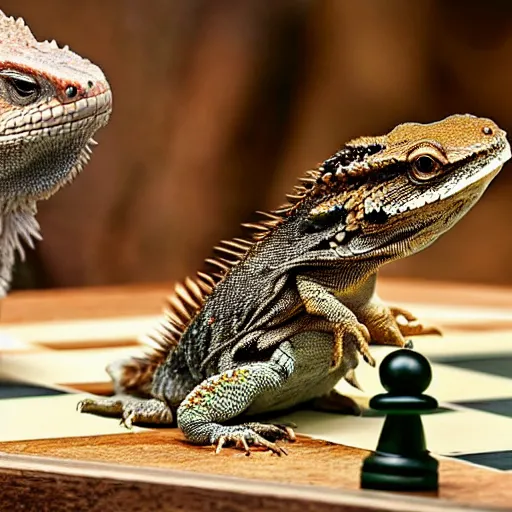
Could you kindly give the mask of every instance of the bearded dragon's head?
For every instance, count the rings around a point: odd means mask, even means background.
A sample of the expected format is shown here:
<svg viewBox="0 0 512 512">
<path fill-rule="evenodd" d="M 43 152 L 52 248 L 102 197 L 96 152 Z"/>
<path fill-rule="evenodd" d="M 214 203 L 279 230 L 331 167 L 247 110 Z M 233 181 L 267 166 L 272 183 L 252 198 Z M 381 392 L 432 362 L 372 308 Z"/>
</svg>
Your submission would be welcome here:
<svg viewBox="0 0 512 512">
<path fill-rule="evenodd" d="M 89 145 L 94 144 L 92 137 L 96 131 L 107 123 L 111 112 L 112 98 L 109 85 L 100 69 L 87 60 L 82 58 L 65 47 L 60 49 L 55 42 L 38 42 L 21 19 L 6 17 L 0 10 L 0 202 L 4 208 L 48 197 L 64 184 L 72 180 L 88 160 L 91 151 Z"/>
<path fill-rule="evenodd" d="M 505 132 L 491 120 L 467 115 L 455 115 L 437 123 L 427 124 L 409 123 L 400 125 L 386 136 L 373 138 L 363 137 L 352 141 L 319 168 L 315 177 L 317 181 L 308 192 L 306 230 L 325 233 L 326 237 L 318 248 L 325 252 L 326 258 L 346 257 L 374 252 L 375 256 L 407 255 L 427 246 L 459 220 L 477 201 L 504 164 L 512 156 Z"/>
</svg>

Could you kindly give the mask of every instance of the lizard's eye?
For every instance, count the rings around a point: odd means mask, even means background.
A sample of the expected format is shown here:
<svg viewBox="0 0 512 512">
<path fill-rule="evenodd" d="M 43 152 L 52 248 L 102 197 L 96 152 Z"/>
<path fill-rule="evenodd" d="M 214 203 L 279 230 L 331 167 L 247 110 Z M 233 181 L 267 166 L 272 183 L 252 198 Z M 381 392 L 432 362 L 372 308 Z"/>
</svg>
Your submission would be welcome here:
<svg viewBox="0 0 512 512">
<path fill-rule="evenodd" d="M 40 87 L 37 81 L 30 76 L 16 72 L 6 71 L 1 74 L 3 78 L 10 96 L 15 103 L 25 105 L 34 101 L 39 97 Z"/>
<path fill-rule="evenodd" d="M 36 93 L 38 89 L 37 83 L 28 80 L 16 78 L 11 77 L 9 80 L 11 84 L 16 91 L 19 96 L 26 98 Z"/>
<path fill-rule="evenodd" d="M 438 149 L 433 147 L 424 147 L 412 152 L 409 156 L 411 178 L 416 181 L 423 182 L 427 181 L 436 177 L 443 172 L 443 166 L 446 159 Z"/>
<path fill-rule="evenodd" d="M 437 171 L 440 166 L 439 162 L 435 161 L 431 156 L 423 155 L 425 156 L 420 156 L 413 161 L 413 171 L 416 177 L 420 179 L 429 179 L 433 175 L 437 174 Z"/>
</svg>

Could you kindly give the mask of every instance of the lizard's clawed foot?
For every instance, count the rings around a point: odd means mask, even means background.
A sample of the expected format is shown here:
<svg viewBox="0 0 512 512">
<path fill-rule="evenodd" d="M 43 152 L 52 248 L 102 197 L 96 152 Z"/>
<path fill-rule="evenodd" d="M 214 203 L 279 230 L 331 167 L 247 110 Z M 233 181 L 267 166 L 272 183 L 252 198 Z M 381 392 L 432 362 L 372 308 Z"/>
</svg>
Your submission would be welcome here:
<svg viewBox="0 0 512 512">
<path fill-rule="evenodd" d="M 156 399 L 140 399 L 132 397 L 122 396 L 115 396 L 106 398 L 102 397 L 82 399 L 77 405 L 77 408 L 80 412 L 94 414 L 102 416 L 115 417 L 120 418 L 122 424 L 128 428 L 132 428 L 133 425 L 173 425 L 173 414 L 166 404 Z"/>
<path fill-rule="evenodd" d="M 354 325 L 353 323 L 342 324 L 334 328 L 335 344 L 331 365 L 331 369 L 337 369 L 343 360 L 343 347 L 346 343 L 353 344 L 366 362 L 372 366 L 375 366 L 376 362 L 370 352 L 369 345 L 371 337 L 367 327 L 363 324 L 358 322 Z"/>
<path fill-rule="evenodd" d="M 400 331 L 403 336 L 428 335 L 443 335 L 440 329 L 434 326 L 425 326 L 418 320 L 416 316 L 411 313 L 407 310 L 397 306 L 390 306 L 390 312 L 394 317 Z"/>
<path fill-rule="evenodd" d="M 278 446 L 274 441 L 283 439 L 292 442 L 296 439 L 294 431 L 291 427 L 284 425 L 265 424 L 252 422 L 237 426 L 222 426 L 212 440 L 212 444 L 216 446 L 217 455 L 227 443 L 234 444 L 236 448 L 240 448 L 244 450 L 247 456 L 251 454 L 250 446 L 262 446 L 279 456 L 283 454 L 287 455 L 287 451 L 282 447 Z"/>
</svg>

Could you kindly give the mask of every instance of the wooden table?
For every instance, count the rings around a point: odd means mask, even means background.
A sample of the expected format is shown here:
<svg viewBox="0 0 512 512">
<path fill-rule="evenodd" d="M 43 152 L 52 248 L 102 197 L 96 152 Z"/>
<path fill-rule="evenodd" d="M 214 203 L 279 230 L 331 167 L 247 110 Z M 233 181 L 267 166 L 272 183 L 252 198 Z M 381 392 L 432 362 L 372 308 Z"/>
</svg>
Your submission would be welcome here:
<svg viewBox="0 0 512 512">
<path fill-rule="evenodd" d="M 418 511 L 484 509 L 491 507 L 512 508 L 512 473 L 489 470 L 442 457 L 440 463 L 440 489 L 437 495 L 417 495 L 359 490 L 359 470 L 366 451 L 303 436 L 289 448 L 290 456 L 280 458 L 257 449 L 249 458 L 234 450 L 227 449 L 215 456 L 211 447 L 191 446 L 176 429 L 161 429 L 134 433 L 8 441 L 0 443 L 0 510 L 124 510 L 238 510 L 305 510 L 309 511 L 340 510 L 346 511 L 405 510 Z M 94 351 L 106 344 L 122 350 L 138 347 L 138 341 L 127 333 L 102 337 L 105 320 L 119 319 L 120 325 L 132 318 L 150 318 L 159 314 L 164 296 L 171 289 L 167 284 L 147 287 L 107 288 L 15 293 L 5 300 L 1 313 L 2 326 L 32 343 L 41 359 L 62 349 L 67 352 Z M 394 302 L 434 304 L 438 307 L 468 305 L 512 311 L 512 295 L 508 289 L 443 284 L 384 281 L 380 286 L 381 296 Z M 505 315 L 499 322 L 476 318 L 465 321 L 449 317 L 444 325 L 449 333 L 476 333 L 490 337 L 497 331 L 512 331 L 512 324 Z M 28 351 L 25 347 L 4 352 L 4 362 L 21 358 Z M 89 336 L 73 331 L 73 325 L 86 325 L 79 322 L 89 322 Z M 78 391 L 91 391 L 83 381 L 69 386 Z M 97 382 L 91 390 L 107 392 L 106 382 Z M 70 331 L 64 336 L 59 330 L 63 324 Z M 45 334 L 46 329 L 56 333 L 56 340 Z M 17 421 L 13 416 L 1 421 Z M 25 421 L 37 422 L 39 418 L 30 418 Z"/>
</svg>

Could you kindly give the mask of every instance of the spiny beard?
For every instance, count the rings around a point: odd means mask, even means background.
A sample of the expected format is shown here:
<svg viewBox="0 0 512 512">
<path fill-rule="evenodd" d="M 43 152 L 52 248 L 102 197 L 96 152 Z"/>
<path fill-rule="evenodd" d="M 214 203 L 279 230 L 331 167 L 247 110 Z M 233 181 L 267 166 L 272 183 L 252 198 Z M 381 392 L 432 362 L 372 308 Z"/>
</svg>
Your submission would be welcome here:
<svg viewBox="0 0 512 512">
<path fill-rule="evenodd" d="M 23 246 L 23 242 L 33 249 L 34 247 L 34 240 L 41 240 L 39 224 L 35 218 L 36 210 L 35 202 L 31 209 L 15 211 L 5 214 L 0 219 L 0 297 L 4 297 L 7 293 L 9 289 L 12 277 L 12 271 L 15 261 L 16 252 L 22 261 L 25 259 L 25 251 Z"/>
</svg>

